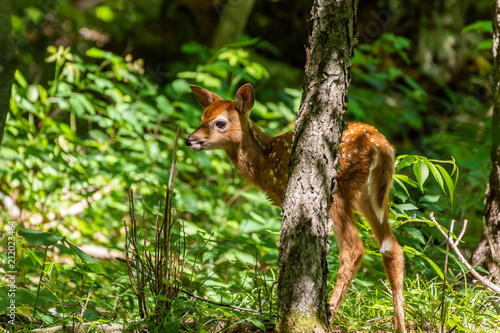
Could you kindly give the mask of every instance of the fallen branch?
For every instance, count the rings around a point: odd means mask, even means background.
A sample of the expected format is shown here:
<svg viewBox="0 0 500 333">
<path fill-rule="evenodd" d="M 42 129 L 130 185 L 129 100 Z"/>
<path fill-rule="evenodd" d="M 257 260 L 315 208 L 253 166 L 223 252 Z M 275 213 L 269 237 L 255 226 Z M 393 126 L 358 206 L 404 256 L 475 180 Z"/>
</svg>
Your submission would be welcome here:
<svg viewBox="0 0 500 333">
<path fill-rule="evenodd" d="M 434 216 L 433 212 L 430 213 L 430 218 L 436 227 L 442 234 L 447 240 L 449 244 L 458 257 L 459 260 L 481 284 L 487 287 L 496 293 L 500 295 L 500 286 L 496 285 L 483 276 L 474 269 L 463 256 L 457 246 L 464 234 L 466 226 L 468 221 L 464 219 L 464 225 L 460 234 L 456 241 L 446 233 L 443 228 L 437 221 Z"/>
</svg>

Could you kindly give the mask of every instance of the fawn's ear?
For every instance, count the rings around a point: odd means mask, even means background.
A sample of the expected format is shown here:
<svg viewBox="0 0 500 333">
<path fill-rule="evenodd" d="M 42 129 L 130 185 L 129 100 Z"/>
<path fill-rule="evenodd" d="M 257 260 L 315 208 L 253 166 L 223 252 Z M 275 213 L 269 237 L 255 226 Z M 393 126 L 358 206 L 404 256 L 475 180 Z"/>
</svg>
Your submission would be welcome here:
<svg viewBox="0 0 500 333">
<path fill-rule="evenodd" d="M 203 108 L 207 108 L 210 105 L 218 101 L 222 100 L 222 98 L 215 94 L 203 88 L 194 85 L 190 85 L 190 87 L 195 97 L 199 103 Z"/>
<path fill-rule="evenodd" d="M 254 91 L 252 85 L 248 83 L 244 85 L 237 91 L 235 98 L 237 109 L 239 111 L 245 114 L 251 110 L 254 104 L 255 99 L 254 95 Z"/>
</svg>

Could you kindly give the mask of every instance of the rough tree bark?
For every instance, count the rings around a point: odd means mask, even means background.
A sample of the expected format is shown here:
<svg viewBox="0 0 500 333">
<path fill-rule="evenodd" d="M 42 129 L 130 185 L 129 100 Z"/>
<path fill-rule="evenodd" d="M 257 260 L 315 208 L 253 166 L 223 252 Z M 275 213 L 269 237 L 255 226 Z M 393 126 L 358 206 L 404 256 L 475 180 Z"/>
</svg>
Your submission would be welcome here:
<svg viewBox="0 0 500 333">
<path fill-rule="evenodd" d="M 346 95 L 350 79 L 350 69 L 355 39 L 355 29 L 357 1 L 334 0 L 314 0 L 311 15 L 311 33 L 309 39 L 304 90 L 298 117 L 296 121 L 293 150 L 289 168 L 289 179 L 283 206 L 283 222 L 281 231 L 278 290 L 278 319 L 277 328 L 279 332 L 327 332 L 329 312 L 327 304 L 328 293 L 326 284 L 328 271 L 327 256 L 329 248 L 328 240 L 330 225 L 328 213 L 336 187 L 335 177 L 337 173 L 335 167 L 338 161 L 338 147 L 341 137 L 343 122 L 343 116 L 347 103 Z"/>
<path fill-rule="evenodd" d="M 473 265 L 478 264 L 488 270 L 497 284 L 500 283 L 500 182 L 500 0 L 495 0 L 493 6 L 493 45 L 494 67 L 494 82 L 495 86 L 494 97 L 494 105 L 492 121 L 492 148 L 491 152 L 492 168 L 487 186 L 486 195 L 484 217 L 484 225 L 485 229 L 482 239 L 472 255 L 471 261 Z"/>
<path fill-rule="evenodd" d="M 10 103 L 11 87 L 14 79 L 14 75 L 17 64 L 17 57 L 11 33 L 12 28 L 8 0 L 0 0 L 0 26 L 0 146 L 2 141 L 7 114 L 10 110 Z"/>
</svg>

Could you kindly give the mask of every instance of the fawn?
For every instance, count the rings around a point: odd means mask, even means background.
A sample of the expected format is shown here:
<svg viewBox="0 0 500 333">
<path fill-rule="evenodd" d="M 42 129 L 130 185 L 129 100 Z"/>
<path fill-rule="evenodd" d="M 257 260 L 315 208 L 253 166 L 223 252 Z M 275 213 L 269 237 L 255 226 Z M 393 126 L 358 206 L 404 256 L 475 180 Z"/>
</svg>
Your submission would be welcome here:
<svg viewBox="0 0 500 333">
<path fill-rule="evenodd" d="M 388 220 L 388 194 L 391 187 L 394 168 L 395 150 L 385 137 L 372 126 L 352 121 L 343 133 L 339 149 L 339 157 L 340 169 L 337 176 L 338 192 L 334 194 L 329 214 L 335 236 L 340 246 L 340 264 L 337 281 L 329 303 L 332 320 L 335 315 L 359 266 L 365 250 L 354 222 L 354 209 L 359 210 L 370 224 L 380 248 L 386 273 L 391 285 L 394 309 L 395 331 L 405 333 L 402 289 L 404 259 L 402 250 L 394 236 Z M 191 85 L 192 90 L 198 102 L 205 108 L 199 127 L 185 139 L 185 144 L 195 151 L 215 149 L 223 149 L 236 167 L 246 178 L 266 192 L 273 204 L 281 207 L 288 176 L 288 164 L 290 159 L 293 131 L 274 137 L 265 134 L 250 120 L 249 115 L 254 103 L 254 92 L 251 84 L 245 84 L 236 92 L 235 101 L 223 100 L 217 95 L 205 89 Z"/>
</svg>

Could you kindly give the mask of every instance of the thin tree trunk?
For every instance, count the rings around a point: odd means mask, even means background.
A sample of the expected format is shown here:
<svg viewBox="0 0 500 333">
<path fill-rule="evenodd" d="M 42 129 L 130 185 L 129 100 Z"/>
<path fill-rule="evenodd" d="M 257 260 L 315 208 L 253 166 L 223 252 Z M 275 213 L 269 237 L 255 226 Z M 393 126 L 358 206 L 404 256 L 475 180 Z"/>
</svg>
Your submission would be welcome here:
<svg viewBox="0 0 500 333">
<path fill-rule="evenodd" d="M 239 37 L 243 34 L 254 5 L 256 0 L 227 0 L 224 8 L 221 14 L 221 17 L 216 29 L 214 37 L 213 45 L 215 48 L 219 48 L 229 43 L 236 42 Z"/>
<path fill-rule="evenodd" d="M 14 78 L 14 75 L 17 64 L 17 57 L 11 33 L 12 28 L 8 0 L 0 0 L 0 26 L 0 146 L 2 141 L 5 125 L 7 115 L 10 110 L 10 101 L 11 89 Z"/>
<path fill-rule="evenodd" d="M 492 145 L 491 156 L 493 168 L 490 174 L 489 181 L 486 192 L 484 219 L 484 224 L 485 228 L 483 237 L 473 254 L 471 261 L 473 265 L 478 264 L 488 270 L 493 276 L 496 283 L 500 283 L 500 183 L 500 0 L 495 0 L 493 7 L 493 45 L 494 67 L 494 82 L 495 86 L 493 115 L 492 120 Z"/>
<path fill-rule="evenodd" d="M 329 308 L 327 304 L 328 291 L 326 285 L 328 272 L 327 255 L 329 250 L 328 237 L 330 233 L 330 221 L 328 215 L 328 210 L 332 202 L 332 195 L 336 190 L 335 177 L 337 173 L 335 167 L 338 161 L 338 147 L 342 133 L 343 116 L 347 103 L 346 95 L 350 79 L 350 68 L 355 40 L 355 29 L 357 1 L 314 0 L 311 22 L 312 27 L 307 54 L 306 74 L 302 102 L 296 123 L 293 150 L 289 168 L 290 175 L 283 206 L 283 221 L 281 233 L 278 290 L 278 320 L 277 327 L 279 332 L 328 332 Z"/>
</svg>

